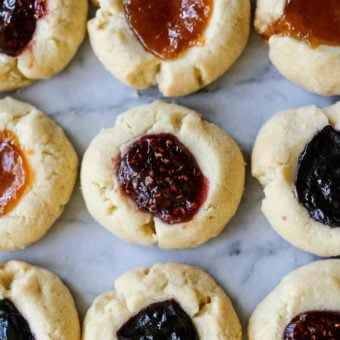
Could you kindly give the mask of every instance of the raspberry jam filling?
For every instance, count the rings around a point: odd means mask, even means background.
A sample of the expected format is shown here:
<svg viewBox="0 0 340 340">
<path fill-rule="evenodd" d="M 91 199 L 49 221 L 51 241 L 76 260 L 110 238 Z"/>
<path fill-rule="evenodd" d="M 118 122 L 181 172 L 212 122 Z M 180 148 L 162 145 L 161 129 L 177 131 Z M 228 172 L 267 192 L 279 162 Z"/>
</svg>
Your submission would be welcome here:
<svg viewBox="0 0 340 340">
<path fill-rule="evenodd" d="M 9 131 L 0 132 L 0 217 L 11 211 L 16 205 L 22 196 L 29 182 L 29 168 L 24 154 L 15 135 Z"/>
<path fill-rule="evenodd" d="M 27 322 L 24 318 L 16 308 L 12 302 L 6 299 L 4 300 L 0 300 L 0 339 L 9 340 L 34 340 L 34 337 Z"/>
<path fill-rule="evenodd" d="M 279 19 L 270 25 L 265 36 L 269 37 L 274 34 L 293 37 L 293 38 L 307 42 L 311 47 L 315 48 L 322 44 L 336 46 L 340 46 L 340 0 L 287 0 L 287 2 L 284 13 Z"/>
<path fill-rule="evenodd" d="M 208 184 L 192 154 L 176 137 L 171 134 L 162 133 L 144 136 L 132 143 L 127 150 L 121 157 L 118 164 L 118 176 L 121 188 L 126 193 L 134 200 L 139 209 L 149 212 L 158 217 L 164 222 L 168 224 L 172 224 L 190 221 L 206 199 Z"/>
<path fill-rule="evenodd" d="M 340 339 L 340 312 L 316 311 L 312 312 L 308 312 L 302 313 L 292 319 L 290 323 L 287 326 L 285 330 L 283 340 L 333 340 Z"/>
<path fill-rule="evenodd" d="M 141 310 L 140 312 L 128 320 L 116 333 L 118 340 L 137 339 L 160 340 L 198 340 L 197 332 L 190 317 L 187 314 L 175 300 L 169 300 L 161 302 L 154 303 Z"/>
<path fill-rule="evenodd" d="M 335 130 L 332 126 L 326 126 L 316 135 L 312 139 L 301 154 L 299 158 L 296 186 L 297 195 L 299 200 L 309 213 L 313 219 L 325 225 L 332 227 L 340 227 L 340 132 Z"/>
<path fill-rule="evenodd" d="M 165 60 L 175 59 L 192 46 L 202 43 L 204 33 L 212 13 L 213 7 L 213 0 L 123 0 L 126 19 L 130 27 L 144 48 L 158 57 Z"/>
<path fill-rule="evenodd" d="M 31 41 L 36 28 L 36 24 L 38 19 L 45 15 L 46 11 L 46 0 L 0 0 L 0 52 L 12 56 L 18 56 Z"/>
</svg>

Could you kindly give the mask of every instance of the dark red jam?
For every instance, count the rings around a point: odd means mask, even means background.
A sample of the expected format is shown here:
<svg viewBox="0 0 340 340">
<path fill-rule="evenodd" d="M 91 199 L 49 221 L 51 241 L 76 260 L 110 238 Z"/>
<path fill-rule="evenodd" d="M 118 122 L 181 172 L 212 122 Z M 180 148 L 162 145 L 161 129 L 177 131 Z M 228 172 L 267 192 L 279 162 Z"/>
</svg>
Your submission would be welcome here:
<svg viewBox="0 0 340 340">
<path fill-rule="evenodd" d="M 161 134 L 144 136 L 132 143 L 119 161 L 118 176 L 122 190 L 134 200 L 139 209 L 149 212 L 158 217 L 165 223 L 172 224 L 186 222 L 192 219 L 206 198 L 207 188 L 208 184 L 192 154 L 176 137 L 170 134 Z"/>
<path fill-rule="evenodd" d="M 197 340 L 199 339 L 194 325 L 191 319 L 187 314 L 175 300 L 168 300 L 162 302 L 154 303 L 141 310 L 139 313 L 129 319 L 116 333 L 118 340 Z"/>
<path fill-rule="evenodd" d="M 296 184 L 298 199 L 307 210 L 312 218 L 317 221 L 331 227 L 340 227 L 340 132 L 335 130 L 332 126 L 326 126 L 316 135 L 312 139 L 301 154 L 299 160 Z"/>
<path fill-rule="evenodd" d="M 46 13 L 46 0 L 0 0 L 0 52 L 12 56 L 18 56 L 29 43 L 32 38 L 36 28 L 36 21 Z"/>
<path fill-rule="evenodd" d="M 290 323 L 287 326 L 285 330 L 283 339 L 286 340 L 340 340 L 340 312 L 316 311 L 312 312 L 308 312 L 302 313 L 292 319 Z"/>
<path fill-rule="evenodd" d="M 312 47 L 316 47 L 322 44 L 337 46 L 340 45 L 340 0 L 287 0 L 287 1 L 284 13 L 277 21 L 270 25 L 265 35 L 268 37 L 274 34 L 288 36 L 307 42 Z"/>
<path fill-rule="evenodd" d="M 34 340 L 34 337 L 27 322 L 24 318 L 16 308 L 12 302 L 6 299 L 4 300 L 0 300 L 0 340 Z"/>
<path fill-rule="evenodd" d="M 199 43 L 203 40 L 203 35 L 209 21 L 213 7 L 213 0 L 123 0 L 126 18 L 129 25 L 132 30 L 145 49 L 164 60 L 175 59 L 189 48 Z"/>
</svg>

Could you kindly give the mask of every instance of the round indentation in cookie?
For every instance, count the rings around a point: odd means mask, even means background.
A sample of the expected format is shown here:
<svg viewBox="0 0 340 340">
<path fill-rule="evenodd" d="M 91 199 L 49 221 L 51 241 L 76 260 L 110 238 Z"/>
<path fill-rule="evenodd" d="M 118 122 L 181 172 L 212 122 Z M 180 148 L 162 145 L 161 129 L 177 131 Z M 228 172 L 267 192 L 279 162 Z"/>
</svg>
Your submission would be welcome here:
<svg viewBox="0 0 340 340">
<path fill-rule="evenodd" d="M 314 137 L 308 144 L 299 157 L 299 164 L 296 183 L 296 187 L 299 200 L 308 211 L 311 217 L 315 220 L 331 227 L 340 227 L 340 132 L 336 131 L 332 126 L 328 125 L 319 132 Z"/>
<path fill-rule="evenodd" d="M 29 340 L 34 340 L 34 337 L 26 320 L 25 319 L 16 308 L 12 302 L 6 299 L 0 301 L 0 339 Z"/>
<path fill-rule="evenodd" d="M 174 299 L 165 301 L 154 303 L 144 308 L 139 312 L 123 324 L 117 332 L 117 336 L 119 340 L 130 339 L 161 339 L 165 340 L 169 339 L 184 340 L 198 340 L 197 332 L 190 317 L 188 315 Z"/>
<path fill-rule="evenodd" d="M 30 171 L 25 155 L 21 149 L 17 138 L 11 131 L 0 132 L 0 216 L 4 215 L 14 208 L 24 193 L 26 188 L 29 183 Z"/>
<path fill-rule="evenodd" d="M 28 45 L 32 38 L 36 28 L 36 23 L 38 19 L 45 15 L 46 11 L 46 0 L 2 0 L 0 6 L 0 52 L 12 56 L 16 56 L 20 54 L 24 48 Z"/>
<path fill-rule="evenodd" d="M 320 311 L 311 311 L 309 312 L 302 313 L 292 319 L 290 323 L 286 327 L 284 335 L 284 340 L 297 340 L 320 339 L 327 340 L 340 339 L 340 312 Z"/>
<path fill-rule="evenodd" d="M 202 36 L 208 24 L 213 8 L 213 0 L 124 0 L 125 15 L 131 29 L 145 48 L 160 58 L 166 60 L 175 59 L 189 48 L 194 45 L 202 42 Z"/>
<path fill-rule="evenodd" d="M 191 220 L 206 198 L 208 184 L 191 152 L 173 135 L 164 133 L 143 136 L 130 145 L 119 161 L 118 176 L 122 190 L 132 198 L 140 209 L 147 211 L 158 217 L 164 222 L 170 224 L 185 222 Z"/>
</svg>

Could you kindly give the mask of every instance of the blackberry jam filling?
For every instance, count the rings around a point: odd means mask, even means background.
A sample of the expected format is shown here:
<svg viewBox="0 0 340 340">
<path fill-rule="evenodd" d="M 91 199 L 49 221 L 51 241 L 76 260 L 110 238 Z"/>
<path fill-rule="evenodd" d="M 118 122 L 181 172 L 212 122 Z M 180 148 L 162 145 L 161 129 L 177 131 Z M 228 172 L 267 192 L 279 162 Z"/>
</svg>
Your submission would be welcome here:
<svg viewBox="0 0 340 340">
<path fill-rule="evenodd" d="M 296 184 L 298 199 L 307 210 L 313 219 L 325 225 L 332 227 L 340 227 L 340 132 L 335 130 L 332 126 L 326 126 L 312 139 L 301 154 L 299 160 Z"/>
<path fill-rule="evenodd" d="M 182 340 L 198 340 L 197 332 L 191 319 L 175 300 L 170 300 L 162 302 L 154 303 L 141 310 L 140 312 L 128 320 L 116 333 L 118 340 Z"/>
<path fill-rule="evenodd" d="M 192 219 L 204 201 L 206 197 L 208 187 L 207 182 L 193 156 L 187 148 L 173 135 L 163 133 L 161 134 L 144 136 L 137 140 L 129 146 L 127 152 L 122 155 L 118 165 L 118 176 L 120 184 L 122 190 L 134 200 L 139 209 L 149 212 L 158 217 L 165 223 L 172 224 L 186 222 Z"/>
<path fill-rule="evenodd" d="M 340 313 L 336 312 L 318 311 L 310 312 L 302 313 L 295 317 L 291 321 L 287 326 L 285 330 L 283 340 L 333 340 L 340 339 Z"/>
<path fill-rule="evenodd" d="M 204 32 L 207 26 L 212 12 L 213 4 L 213 0 L 123 0 L 126 19 L 130 27 L 145 49 L 162 59 L 175 59 L 182 53 L 192 46 L 198 44 L 202 40 Z"/>
<path fill-rule="evenodd" d="M 24 318 L 16 308 L 13 303 L 6 299 L 4 300 L 0 300 L 0 340 L 34 340 L 34 337 L 27 322 Z"/>
<path fill-rule="evenodd" d="M 32 38 L 36 28 L 36 23 L 38 19 L 45 15 L 46 9 L 46 0 L 0 0 L 0 52 L 12 56 L 18 56 L 29 43 Z"/>
</svg>

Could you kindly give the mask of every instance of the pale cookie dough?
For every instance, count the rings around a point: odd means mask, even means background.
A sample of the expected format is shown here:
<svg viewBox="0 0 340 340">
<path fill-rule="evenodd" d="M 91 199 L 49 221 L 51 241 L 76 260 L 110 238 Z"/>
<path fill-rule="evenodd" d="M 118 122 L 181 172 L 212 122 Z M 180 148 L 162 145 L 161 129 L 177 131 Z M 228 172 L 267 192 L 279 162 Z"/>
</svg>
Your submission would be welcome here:
<svg viewBox="0 0 340 340">
<path fill-rule="evenodd" d="M 242 52 L 247 42 L 249 32 L 250 6 L 249 0 L 214 0 L 213 13 L 204 35 L 205 42 L 202 46 L 197 45 L 188 49 L 185 54 L 174 60 L 164 61 L 145 50 L 130 28 L 125 18 L 123 6 L 123 0 L 98 0 L 100 8 L 96 13 L 96 17 L 88 22 L 88 29 L 91 43 L 95 53 L 109 72 L 122 82 L 136 89 L 142 89 L 157 85 L 162 93 L 166 96 L 181 96 L 192 93 L 209 84 L 221 76 L 232 65 Z"/>
<path fill-rule="evenodd" d="M 268 41 L 270 50 L 269 54 L 272 62 L 284 76 L 293 82 L 307 90 L 318 94 L 330 96 L 333 95 L 340 95 L 340 47 L 325 45 L 321 45 L 316 48 L 309 47 L 307 43 L 293 38 L 276 35 L 272 35 Z M 255 19 L 255 27 L 260 34 L 264 34 L 270 24 L 274 22 L 281 17 L 284 12 L 286 0 L 258 0 Z"/>
<path fill-rule="evenodd" d="M 316 311 L 340 311 L 340 260 L 325 260 L 312 263 L 296 270 L 287 275 L 273 291 L 257 306 L 250 319 L 248 327 L 248 334 L 249 340 L 270 340 L 283 339 L 284 331 L 286 327 L 294 317 L 303 312 Z"/>
<path fill-rule="evenodd" d="M 31 170 L 32 179 L 25 192 L 13 210 L 0 217 L 0 251 L 6 251 L 22 248 L 40 239 L 45 234 L 62 212 L 71 195 L 77 175 L 78 160 L 75 151 L 60 127 L 44 114 L 30 105 L 11 98 L 0 99 L 0 131 L 9 130 L 15 134 L 25 155 Z"/>
<path fill-rule="evenodd" d="M 309 106 L 278 113 L 263 126 L 258 135 L 254 147 L 252 157 L 252 173 L 261 183 L 264 188 L 265 197 L 262 203 L 262 210 L 274 229 L 285 239 L 294 245 L 306 251 L 322 256 L 331 256 L 340 255 L 340 228 L 331 228 L 316 221 L 310 217 L 307 211 L 298 201 L 295 189 L 295 183 L 299 156 L 305 147 L 318 132 L 327 125 L 331 125 L 335 130 L 340 130 L 340 102 L 334 105 L 323 109 L 313 106 Z"/>
<path fill-rule="evenodd" d="M 80 340 L 80 326 L 77 311 L 72 296 L 67 288 L 56 275 L 44 269 L 19 261 L 11 261 L 5 264 L 0 264 L 0 300 L 6 299 L 13 303 L 16 308 L 28 323 L 31 331 L 34 335 L 36 339 L 49 340 Z"/>
<path fill-rule="evenodd" d="M 29 85 L 32 81 L 42 79 L 48 79 L 59 72 L 66 67 L 66 66 L 74 56 L 84 38 L 86 31 L 86 24 L 88 8 L 88 0 L 46 0 L 47 9 L 46 15 L 37 20 L 37 24 L 35 32 L 31 41 L 19 56 L 13 57 L 0 52 L 0 92 L 9 91 Z"/>
<path fill-rule="evenodd" d="M 245 164 L 240 150 L 235 142 L 222 130 L 216 126 L 205 121 L 195 112 L 181 106 L 159 102 L 138 107 L 119 115 L 113 128 L 103 130 L 93 140 L 84 155 L 81 172 L 81 185 L 84 198 L 88 209 L 95 219 L 119 237 L 127 241 L 147 245 L 157 244 L 163 248 L 184 248 L 197 246 L 218 235 L 234 214 L 238 206 L 243 192 L 245 171 Z M 191 221 L 169 225 L 148 213 L 139 210 L 134 201 L 127 196 L 120 188 L 115 164 L 128 145 L 139 137 L 153 133 L 170 133 L 177 137 L 194 156 L 203 174 L 209 180 L 209 187 L 206 200 Z"/>
<path fill-rule="evenodd" d="M 174 263 L 170 264 L 157 264 L 150 268 L 140 268 L 124 273 L 115 282 L 115 290 L 101 295 L 96 299 L 88 311 L 84 320 L 82 340 L 91 340 L 95 339 L 116 340 L 116 332 L 128 319 L 136 314 L 143 308 L 153 303 L 171 299 L 175 299 L 192 319 L 200 340 L 241 340 L 241 327 L 237 316 L 229 299 L 223 291 L 209 275 L 197 268 L 186 265 Z"/>
</svg>

